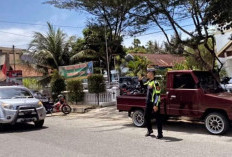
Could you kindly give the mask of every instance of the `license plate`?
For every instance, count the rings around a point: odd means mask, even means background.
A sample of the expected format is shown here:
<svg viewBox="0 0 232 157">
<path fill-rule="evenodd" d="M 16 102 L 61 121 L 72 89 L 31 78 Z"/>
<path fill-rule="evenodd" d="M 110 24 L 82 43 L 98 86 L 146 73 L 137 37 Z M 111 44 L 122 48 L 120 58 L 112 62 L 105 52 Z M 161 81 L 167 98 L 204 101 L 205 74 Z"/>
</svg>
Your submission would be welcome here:
<svg viewBox="0 0 232 157">
<path fill-rule="evenodd" d="M 23 113 L 26 115 L 29 115 L 33 112 L 31 111 L 24 111 Z"/>
</svg>

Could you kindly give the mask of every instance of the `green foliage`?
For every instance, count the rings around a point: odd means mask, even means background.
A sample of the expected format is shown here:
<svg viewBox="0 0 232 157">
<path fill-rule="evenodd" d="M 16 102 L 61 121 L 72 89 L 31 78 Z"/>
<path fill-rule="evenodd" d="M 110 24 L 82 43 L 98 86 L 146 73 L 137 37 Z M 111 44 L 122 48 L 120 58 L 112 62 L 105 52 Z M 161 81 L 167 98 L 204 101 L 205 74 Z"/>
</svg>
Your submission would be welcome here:
<svg viewBox="0 0 232 157">
<path fill-rule="evenodd" d="M 186 61 L 185 61 L 181 63 L 176 63 L 173 67 L 172 69 L 175 70 L 188 70 L 189 69 L 186 63 Z"/>
<path fill-rule="evenodd" d="M 166 42 L 166 41 L 162 44 L 164 44 L 164 50 L 166 53 L 173 54 L 177 54 L 182 55 L 184 52 L 184 45 L 181 43 L 180 43 L 177 35 L 173 35 L 172 37 L 171 35 L 170 43 Z M 181 34 L 179 35 L 180 37 L 181 39 Z"/>
<path fill-rule="evenodd" d="M 82 81 L 80 80 L 69 80 L 71 81 L 67 81 L 67 90 L 70 92 L 69 95 L 70 100 L 76 102 L 77 105 L 77 102 L 83 101 L 84 95 Z"/>
<path fill-rule="evenodd" d="M 147 70 L 147 66 L 148 66 L 150 62 L 146 57 L 138 56 L 134 56 L 134 60 L 133 61 L 129 61 L 127 65 L 127 66 L 129 69 L 128 77 L 129 76 L 138 76 L 140 74 L 145 74 Z"/>
<path fill-rule="evenodd" d="M 119 35 L 120 37 L 122 32 L 128 32 L 132 35 L 135 31 L 135 29 L 140 31 L 144 28 L 142 26 L 136 25 L 135 21 L 136 17 L 131 16 L 131 11 L 141 2 L 136 0 L 104 0 L 61 0 L 47 0 L 46 4 L 47 3 L 53 5 L 56 7 L 64 9 L 70 9 L 78 11 L 85 11 L 89 13 L 95 17 L 88 20 L 94 23 L 101 25 L 106 25 L 107 29 L 111 29 L 111 33 L 113 36 L 113 34 L 119 37 Z"/>
<path fill-rule="evenodd" d="M 219 76 L 220 74 L 220 78 L 227 77 L 228 77 L 228 75 L 225 69 L 224 68 L 220 71 Z"/>
<path fill-rule="evenodd" d="M 162 46 L 163 45 L 160 45 L 157 41 L 151 42 L 153 41 L 148 41 L 146 45 L 147 49 L 146 47 L 147 51 L 147 53 L 155 54 L 153 53 L 158 54 L 162 54 L 166 53 Z"/>
<path fill-rule="evenodd" d="M 131 43 L 135 46 L 133 47 L 136 48 L 140 47 L 141 41 L 138 39 L 134 39 L 133 43 Z"/>
<path fill-rule="evenodd" d="M 23 85 L 28 88 L 31 89 L 35 90 L 39 90 L 43 88 L 42 87 L 38 80 L 30 78 L 24 78 L 23 81 Z"/>
<path fill-rule="evenodd" d="M 94 74 L 101 74 L 103 70 L 101 69 L 103 68 L 98 67 L 94 67 Z"/>
<path fill-rule="evenodd" d="M 208 8 L 206 10 L 206 15 L 205 13 L 206 18 L 205 18 L 208 23 L 214 25 L 218 25 L 221 31 L 227 30 L 231 28 L 232 26 L 232 22 L 231 24 L 232 18 L 232 13 L 231 4 L 231 0 L 210 0 L 209 3 Z"/>
<path fill-rule="evenodd" d="M 88 85 L 89 93 L 96 93 L 96 94 L 100 93 L 105 92 L 106 89 L 105 88 L 104 78 L 103 75 L 98 74 L 94 74 L 89 76 L 88 77 Z"/>
<path fill-rule="evenodd" d="M 134 28 L 142 27 L 135 24 L 135 17 L 130 17 L 130 11 L 134 11 L 132 9 L 140 3 L 139 1 L 129 0 L 126 1 L 122 0 L 113 1 L 109 0 L 62 0 L 64 1 L 56 0 L 47 0 L 46 4 L 47 3 L 59 8 L 68 9 L 72 9 L 78 11 L 85 11 L 89 13 L 95 17 L 88 20 L 88 26 L 91 30 L 84 31 L 84 36 L 89 38 L 85 38 L 86 46 L 90 49 L 95 51 L 99 57 L 98 61 L 102 59 L 104 70 L 107 66 L 106 63 L 106 41 L 107 39 L 107 45 L 110 70 L 114 67 L 113 61 L 113 55 L 119 54 L 120 56 L 124 55 L 122 43 L 122 34 L 127 32 L 131 34 L 135 32 Z M 97 26 L 97 31 L 92 31 L 93 26 Z M 105 29 L 106 30 L 106 40 L 105 38 Z"/>
<path fill-rule="evenodd" d="M 64 91 L 66 86 L 64 78 L 61 76 L 59 74 L 57 70 L 55 70 L 52 75 L 51 84 L 52 96 L 53 100 L 56 100 L 58 95 L 61 94 L 62 91 Z"/>
<path fill-rule="evenodd" d="M 60 29 L 56 30 L 54 28 L 49 22 L 48 24 L 48 31 L 45 35 L 39 32 L 35 32 L 34 37 L 29 46 L 30 47 L 28 48 L 33 50 L 33 56 L 36 60 L 36 64 L 43 67 L 50 67 L 54 69 L 58 69 L 58 66 L 68 65 L 69 63 L 70 55 L 69 57 L 70 52 L 70 48 L 71 48 L 75 39 L 74 37 L 70 37 L 67 41 L 66 38 L 66 34 L 61 31 Z"/>
<path fill-rule="evenodd" d="M 129 50 L 126 52 L 127 54 L 130 53 L 146 53 L 147 51 L 145 47 L 138 47 L 134 48 L 127 49 Z"/>
<path fill-rule="evenodd" d="M 115 57 L 115 65 L 116 63 L 115 68 L 119 74 L 119 76 L 122 76 L 122 69 L 125 68 L 127 63 L 126 60 L 118 55 L 118 56 Z"/>
<path fill-rule="evenodd" d="M 83 31 L 83 35 L 84 35 L 83 39 L 78 39 L 78 40 L 75 47 L 73 54 L 74 54 L 71 58 L 72 63 L 81 62 L 92 61 L 96 62 L 95 63 L 94 67 L 96 67 L 100 69 L 107 69 L 106 47 L 105 31 L 106 33 L 106 38 L 108 39 L 113 37 L 110 37 L 110 30 L 106 29 L 102 26 L 94 25 L 90 25 L 85 29 Z M 116 38 L 109 40 L 107 40 L 107 43 L 110 69 L 112 69 L 113 65 L 113 58 L 112 54 L 122 56 L 126 53 L 125 52 L 121 44 L 122 40 L 122 38 L 120 37 Z"/>
<path fill-rule="evenodd" d="M 95 93 L 97 97 L 98 104 L 99 106 L 99 94 L 105 92 L 106 90 L 104 79 L 103 75 L 98 74 L 95 74 L 88 76 L 88 87 L 89 93 Z"/>
<path fill-rule="evenodd" d="M 205 47 L 202 43 L 201 45 L 198 46 L 198 48 L 201 53 L 201 57 L 204 61 L 204 62 L 201 62 L 198 57 L 195 57 L 198 52 L 197 52 L 193 49 L 192 48 L 188 48 L 187 51 L 192 54 L 196 54 L 194 55 L 188 55 L 186 58 L 186 65 L 188 69 L 197 70 L 209 70 L 205 65 L 204 63 L 205 62 L 209 65 L 212 67 L 214 63 L 214 58 L 210 53 Z M 208 46 L 211 48 L 213 47 L 212 40 L 209 40 L 208 42 Z"/>
<path fill-rule="evenodd" d="M 196 54 L 197 52 L 191 48 L 187 48 L 188 53 L 192 54 L 194 55 L 187 55 L 185 58 L 187 59 L 184 62 L 180 63 L 176 63 L 173 67 L 172 69 L 175 70 L 197 70 L 206 71 L 208 70 L 204 63 L 199 61 L 199 57 L 195 57 L 197 56 L 193 54 Z M 214 61 L 213 57 L 205 47 L 202 43 L 198 48 L 201 53 L 201 58 L 211 66 L 212 66 Z M 210 40 L 208 44 L 211 48 L 212 47 L 212 43 Z"/>
</svg>

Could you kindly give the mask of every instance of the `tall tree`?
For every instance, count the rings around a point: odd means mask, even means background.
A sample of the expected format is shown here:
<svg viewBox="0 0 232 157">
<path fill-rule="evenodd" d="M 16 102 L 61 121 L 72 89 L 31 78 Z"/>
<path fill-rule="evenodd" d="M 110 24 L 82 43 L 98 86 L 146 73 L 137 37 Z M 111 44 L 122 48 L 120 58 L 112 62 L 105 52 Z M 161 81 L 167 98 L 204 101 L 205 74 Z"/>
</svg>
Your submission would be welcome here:
<svg viewBox="0 0 232 157">
<path fill-rule="evenodd" d="M 172 35 L 170 39 L 170 43 L 172 44 L 167 43 L 169 42 L 164 41 L 164 50 L 166 53 L 175 54 L 183 55 L 184 51 L 184 46 L 181 42 L 180 44 L 178 38 L 176 35 Z"/>
<path fill-rule="evenodd" d="M 95 17 L 91 19 L 91 23 L 93 23 L 101 26 L 105 26 L 108 34 L 107 41 L 107 47 L 109 54 L 109 62 L 111 68 L 113 64 L 113 56 L 117 54 L 118 50 L 121 46 L 122 38 L 123 33 L 126 32 L 130 33 L 132 30 L 134 33 L 134 29 L 130 29 L 135 26 L 135 21 L 136 17 L 130 17 L 129 12 L 136 6 L 141 2 L 138 0 L 83 0 L 48 0 L 47 3 L 51 4 L 57 7 L 67 9 L 74 9 L 80 11 L 86 11 L 94 16 Z M 143 30 L 139 24 L 138 27 L 137 25 L 138 30 Z"/>
<path fill-rule="evenodd" d="M 105 38 L 105 34 L 101 32 L 105 32 L 105 28 L 101 26 L 95 25 L 91 25 L 84 29 L 83 32 L 83 39 L 78 39 L 76 43 L 76 45 L 73 50 L 74 51 L 73 54 L 74 54 L 71 59 L 73 63 L 77 62 L 94 61 L 95 65 L 95 66 L 107 69 L 107 59 L 105 53 L 106 47 Z M 117 46 L 117 55 L 122 56 L 125 54 L 125 53 L 122 46 L 120 45 L 119 47 L 118 45 L 113 43 L 111 46 L 113 47 L 111 48 L 116 48 Z M 109 36 L 109 32 L 107 32 L 106 35 L 107 38 Z"/>
<path fill-rule="evenodd" d="M 232 13 L 231 4 L 231 0 L 211 0 L 207 2 L 209 3 L 209 5 L 206 11 L 206 12 L 205 16 L 207 17 L 206 20 L 206 22 L 214 25 L 218 25 L 219 30 L 223 32 L 223 31 L 231 28 L 232 26 Z"/>
<path fill-rule="evenodd" d="M 60 29 L 56 30 L 54 28 L 49 22 L 48 25 L 48 31 L 45 35 L 39 32 L 35 32 L 34 37 L 29 46 L 29 51 L 30 49 L 33 54 L 34 59 L 35 57 L 35 64 L 41 67 L 56 69 L 60 66 L 67 65 L 69 64 L 70 53 L 70 49 L 72 45 L 74 38 L 72 37 L 68 40 L 66 40 L 66 34 L 61 31 Z"/>
<path fill-rule="evenodd" d="M 188 49 L 183 49 L 184 53 L 192 56 L 196 58 L 200 63 L 204 64 L 207 69 L 214 71 L 215 67 L 215 60 L 221 61 L 216 56 L 214 47 L 215 45 L 215 41 L 213 35 L 209 33 L 208 27 L 209 23 L 206 21 L 210 21 L 209 16 L 206 16 L 206 14 L 210 5 L 210 1 L 204 0 L 171 0 L 173 1 L 167 0 L 143 0 L 140 5 L 136 9 L 135 14 L 137 14 L 137 17 L 143 17 L 143 20 L 139 20 L 140 24 L 146 23 L 146 25 L 155 24 L 162 32 L 166 38 L 168 45 L 175 46 L 171 41 L 167 31 L 172 30 L 176 37 L 176 44 L 181 44 L 190 48 L 195 51 L 192 53 L 187 50 Z M 212 67 L 202 56 L 202 54 L 199 47 L 202 43 L 214 59 Z M 212 39 L 213 45 L 211 48 L 208 41 Z M 192 26 L 193 29 L 187 29 L 187 26 Z M 186 38 L 180 38 L 182 33 Z M 183 23 L 191 23 L 187 25 Z M 218 69 L 219 71 L 222 66 Z"/>
<path fill-rule="evenodd" d="M 160 45 L 157 41 L 151 42 L 153 41 L 148 41 L 146 45 L 147 49 L 147 53 L 152 53 L 161 54 L 166 53 L 163 49 L 162 45 Z"/>
<path fill-rule="evenodd" d="M 141 42 L 140 40 L 135 38 L 132 44 L 133 44 L 134 48 L 138 48 L 140 46 Z"/>
</svg>

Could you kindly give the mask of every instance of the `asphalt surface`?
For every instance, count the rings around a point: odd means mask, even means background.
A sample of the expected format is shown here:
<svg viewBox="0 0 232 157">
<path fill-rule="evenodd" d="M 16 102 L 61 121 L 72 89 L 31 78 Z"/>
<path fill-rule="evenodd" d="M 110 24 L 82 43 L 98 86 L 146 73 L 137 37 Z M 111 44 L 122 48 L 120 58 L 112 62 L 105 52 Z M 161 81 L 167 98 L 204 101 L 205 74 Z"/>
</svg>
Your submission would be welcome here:
<svg viewBox="0 0 232 157">
<path fill-rule="evenodd" d="M 154 135 L 150 137 L 145 137 L 146 129 L 134 127 L 131 121 L 127 116 L 127 113 L 118 113 L 115 107 L 108 107 L 106 108 L 96 109 L 84 114 L 71 114 L 67 116 L 63 116 L 62 114 L 47 116 L 43 129 L 35 129 L 32 124 L 28 124 L 5 127 L 0 133 L 1 146 L 0 147 L 0 157 L 49 157 L 53 156 L 60 157 L 128 157 L 136 156 L 156 157 L 164 157 L 168 156 L 173 157 L 215 157 L 226 157 L 226 156 L 230 157 L 232 152 L 232 128 L 225 136 L 217 136 L 211 135 L 204 129 L 204 124 L 178 121 L 169 121 L 164 126 L 164 138 L 161 140 L 157 140 Z M 154 125 L 154 132 L 156 135 L 156 128 Z"/>
</svg>

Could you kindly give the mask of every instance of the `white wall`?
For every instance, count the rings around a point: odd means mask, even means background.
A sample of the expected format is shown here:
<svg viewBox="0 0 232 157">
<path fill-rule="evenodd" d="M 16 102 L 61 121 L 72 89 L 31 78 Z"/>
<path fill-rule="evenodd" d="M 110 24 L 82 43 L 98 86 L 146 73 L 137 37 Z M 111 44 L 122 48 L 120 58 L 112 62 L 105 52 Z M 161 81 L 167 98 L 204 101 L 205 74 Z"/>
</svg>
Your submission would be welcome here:
<svg viewBox="0 0 232 157">
<path fill-rule="evenodd" d="M 226 58 L 226 63 L 225 61 L 224 67 L 229 77 L 232 77 L 232 56 Z"/>
</svg>

